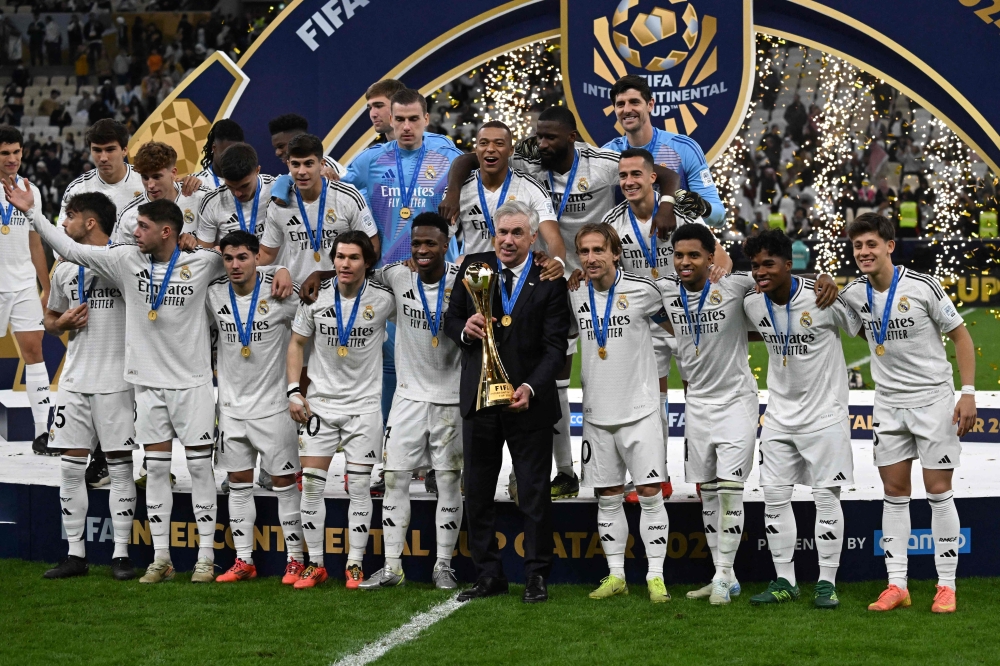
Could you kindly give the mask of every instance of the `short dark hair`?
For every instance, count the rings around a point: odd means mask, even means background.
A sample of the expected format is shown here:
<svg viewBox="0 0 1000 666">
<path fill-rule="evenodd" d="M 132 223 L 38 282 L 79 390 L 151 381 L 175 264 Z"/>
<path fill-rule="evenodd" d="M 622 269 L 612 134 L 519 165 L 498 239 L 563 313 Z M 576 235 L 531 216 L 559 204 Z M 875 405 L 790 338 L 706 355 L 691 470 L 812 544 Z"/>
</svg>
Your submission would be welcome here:
<svg viewBox="0 0 1000 666">
<path fill-rule="evenodd" d="M 369 100 L 374 97 L 385 97 L 391 100 L 395 93 L 407 88 L 401 81 L 393 79 L 383 79 L 371 85 L 367 90 L 365 94 L 365 99 Z"/>
<path fill-rule="evenodd" d="M 636 148 L 632 147 L 625 150 L 620 153 L 619 160 L 638 157 L 642 159 L 645 165 L 651 170 L 654 168 L 655 164 L 654 158 L 650 152 L 643 148 Z"/>
<path fill-rule="evenodd" d="M 268 122 L 268 129 L 271 136 L 282 133 L 292 131 L 299 131 L 304 132 L 308 131 L 308 122 L 306 118 L 298 114 L 292 113 L 277 116 Z"/>
<path fill-rule="evenodd" d="M 428 226 L 436 228 L 444 234 L 446 238 L 449 236 L 449 225 L 446 219 L 437 213 L 428 211 L 417 215 L 413 220 L 411 227 L 411 231 L 419 226 Z"/>
<path fill-rule="evenodd" d="M 703 247 L 710 256 L 714 254 L 717 242 L 715 237 L 711 230 L 703 224 L 691 223 L 682 225 L 675 230 L 671 238 L 671 245 L 676 248 L 677 241 L 688 240 L 696 240 L 700 241 Z"/>
<path fill-rule="evenodd" d="M 292 138 L 287 145 L 287 157 L 304 158 L 311 156 L 315 156 L 322 161 L 324 154 L 324 147 L 321 139 L 314 135 L 305 133 Z"/>
<path fill-rule="evenodd" d="M 237 181 L 247 177 L 259 166 L 258 156 L 254 148 L 246 143 L 236 143 L 229 147 L 223 154 L 219 161 L 219 168 L 220 174 L 225 180 Z"/>
<path fill-rule="evenodd" d="M 148 218 L 155 223 L 169 226 L 180 234 L 184 224 L 184 218 L 183 213 L 175 202 L 164 199 L 157 199 L 138 206 L 137 210 L 138 214 Z"/>
<path fill-rule="evenodd" d="M 792 260 L 792 241 L 781 229 L 769 229 L 747 239 L 744 243 L 744 255 L 751 260 L 759 253 L 763 251 L 774 257 L 779 257 L 788 261 Z"/>
<path fill-rule="evenodd" d="M 493 128 L 505 130 L 513 142 L 513 136 L 510 127 L 501 121 L 497 120 L 491 120 L 482 124 L 476 134 L 483 129 L 489 128 Z"/>
<path fill-rule="evenodd" d="M 87 131 L 85 135 L 85 142 L 88 146 L 93 145 L 103 145 L 117 142 L 124 150 L 127 146 L 129 138 L 129 133 L 126 127 L 121 123 L 109 118 L 105 118 L 98 121 L 91 126 Z"/>
<path fill-rule="evenodd" d="M 335 239 L 329 255 L 332 261 L 335 257 L 339 244 L 352 244 L 357 245 L 361 248 L 364 261 L 366 265 L 366 274 L 370 276 L 374 273 L 374 268 L 378 261 L 379 257 L 368 235 L 360 230 L 350 230 L 338 235 Z"/>
<path fill-rule="evenodd" d="M 225 235 L 221 240 L 219 244 L 220 251 L 224 251 L 228 247 L 245 247 L 254 254 L 258 254 L 260 247 L 259 240 L 256 235 L 242 230 L 235 230 Z"/>
<path fill-rule="evenodd" d="M 117 217 L 117 210 L 115 205 L 104 193 L 92 192 L 85 192 L 71 196 L 65 206 L 67 212 L 81 213 L 88 212 L 93 213 L 103 232 L 110 236 L 114 229 Z"/>
<path fill-rule="evenodd" d="M 427 113 L 427 107 L 426 98 L 417 90 L 408 88 L 404 88 L 394 93 L 390 99 L 390 108 L 394 105 L 408 105 L 416 103 L 420 104 L 423 113 Z"/>
<path fill-rule="evenodd" d="M 0 125 L 0 144 L 17 144 L 23 146 L 23 134 L 16 128 L 9 125 Z"/>
<path fill-rule="evenodd" d="M 651 101 L 652 97 L 651 90 L 645 77 L 636 75 L 627 75 L 617 80 L 611 89 L 610 97 L 612 102 L 616 100 L 617 96 L 628 90 L 633 89 L 640 93 L 643 99 L 647 102 Z"/>
<path fill-rule="evenodd" d="M 551 106 L 540 113 L 538 117 L 538 122 L 555 122 L 563 125 L 574 132 L 577 128 L 577 121 L 575 116 L 569 109 L 564 106 Z"/>
<path fill-rule="evenodd" d="M 860 215 L 847 225 L 846 230 L 848 237 L 852 239 L 861 234 L 870 232 L 875 233 L 885 241 L 895 240 L 895 229 L 893 223 L 884 216 L 876 212 L 868 212 Z"/>
</svg>

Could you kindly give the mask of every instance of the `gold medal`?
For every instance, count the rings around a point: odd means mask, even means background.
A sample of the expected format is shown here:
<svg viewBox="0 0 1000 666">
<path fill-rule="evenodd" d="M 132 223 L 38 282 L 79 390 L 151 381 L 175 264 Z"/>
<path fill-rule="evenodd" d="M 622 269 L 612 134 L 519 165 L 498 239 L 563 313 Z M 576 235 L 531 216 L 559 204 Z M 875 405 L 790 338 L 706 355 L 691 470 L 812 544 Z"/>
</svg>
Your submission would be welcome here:
<svg viewBox="0 0 1000 666">
<path fill-rule="evenodd" d="M 3 235 L 7 235 L 10 233 L 10 229 L 9 225 L 5 224 L 0 227 L 0 231 Z"/>
<path fill-rule="evenodd" d="M 346 357 L 348 354 L 348 349 L 346 346 L 342 345 L 338 347 L 337 352 L 338 356 L 342 357 Z"/>
<path fill-rule="evenodd" d="M 783 356 L 783 366 L 787 366 L 787 357 L 785 356 Z"/>
<path fill-rule="evenodd" d="M 654 267 L 651 271 L 651 274 L 654 279 L 656 279 L 659 277 L 659 273 L 658 269 Z"/>
<path fill-rule="evenodd" d="M 598 348 L 598 353 L 599 357 L 603 360 L 607 358 L 607 352 L 605 347 L 603 346 L 602 346 Z"/>
<path fill-rule="evenodd" d="M 150 310 L 148 314 L 148 319 L 151 321 L 156 321 L 157 317 L 157 312 L 154 310 Z"/>
<path fill-rule="evenodd" d="M 245 345 L 241 347 L 241 354 L 243 358 L 249 358 L 251 354 L 251 350 L 249 346 Z"/>
<path fill-rule="evenodd" d="M 412 213 L 409 207 L 404 206 L 400 210 L 400 216 L 404 221 L 410 218 Z"/>
<path fill-rule="evenodd" d="M 512 323 L 512 319 L 510 315 L 504 315 L 501 320 L 501 324 L 505 327 L 509 327 Z"/>
<path fill-rule="evenodd" d="M 433 336 L 431 340 L 431 344 L 433 348 L 437 348 L 439 345 L 439 339 L 437 336 Z"/>
<path fill-rule="evenodd" d="M 316 262 L 320 262 L 321 260 L 321 256 L 319 252 L 318 251 L 313 253 L 315 254 L 313 255 L 314 259 Z"/>
<path fill-rule="evenodd" d="M 885 346 L 882 344 L 878 344 L 876 347 L 875 351 L 876 355 L 880 357 L 884 355 L 885 351 Z"/>
<path fill-rule="evenodd" d="M 700 348 L 696 346 L 695 350 L 696 356 L 700 356 Z"/>
</svg>

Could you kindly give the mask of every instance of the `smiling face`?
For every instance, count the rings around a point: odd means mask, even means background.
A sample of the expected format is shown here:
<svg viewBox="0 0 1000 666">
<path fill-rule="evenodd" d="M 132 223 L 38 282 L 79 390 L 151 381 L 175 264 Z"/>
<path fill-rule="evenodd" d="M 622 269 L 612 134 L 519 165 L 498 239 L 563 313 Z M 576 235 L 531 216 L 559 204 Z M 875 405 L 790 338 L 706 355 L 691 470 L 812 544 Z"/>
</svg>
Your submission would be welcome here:
<svg viewBox="0 0 1000 666">
<path fill-rule="evenodd" d="M 0 176 L 6 179 L 15 177 L 20 167 L 22 156 L 22 145 L 15 143 L 4 143 L 0 145 Z"/>
<path fill-rule="evenodd" d="M 305 191 L 320 183 L 322 178 L 321 173 L 323 165 L 323 161 L 313 154 L 305 157 L 288 157 L 288 164 L 290 173 L 300 191 Z"/>
<path fill-rule="evenodd" d="M 769 294 L 782 287 L 789 282 L 792 268 L 792 260 L 772 255 L 765 250 L 762 250 L 751 258 L 752 274 L 761 291 Z"/>
<path fill-rule="evenodd" d="M 634 203 L 643 200 L 651 195 L 656 176 L 648 164 L 640 157 L 630 157 L 619 160 L 619 181 L 622 192 L 627 200 Z"/>
<path fill-rule="evenodd" d="M 431 272 L 443 265 L 448 245 L 448 237 L 435 227 L 426 225 L 420 225 L 412 227 L 411 238 L 411 255 L 419 270 L 423 272 Z"/>
<path fill-rule="evenodd" d="M 475 150 L 479 163 L 479 167 L 482 172 L 492 175 L 506 171 L 508 167 L 508 161 L 513 151 L 513 143 L 508 132 L 502 128 L 492 127 L 484 127 L 479 130 Z"/>
<path fill-rule="evenodd" d="M 853 252 L 856 263 L 863 274 L 868 275 L 877 273 L 890 260 L 890 256 L 895 246 L 895 241 L 885 241 L 876 232 L 866 232 L 855 236 L 852 240 Z"/>
<path fill-rule="evenodd" d="M 616 273 L 616 264 L 620 258 L 620 254 L 613 254 L 608 241 L 601 233 L 585 233 L 577 239 L 577 253 L 584 271 L 588 280 L 601 283 L 608 279 Z"/>
<path fill-rule="evenodd" d="M 628 89 L 618 94 L 615 99 L 615 113 L 618 121 L 628 134 L 639 130 L 648 123 L 654 104 L 652 99 L 648 102 L 644 99 L 638 90 Z"/>
<path fill-rule="evenodd" d="M 520 214 L 504 216 L 495 222 L 496 235 L 494 241 L 494 246 L 497 254 L 502 263 L 509 267 L 514 267 L 521 264 L 526 258 L 527 254 L 535 240 L 537 234 L 531 233 L 527 216 Z"/>
<path fill-rule="evenodd" d="M 693 286 L 698 284 L 708 277 L 712 262 L 712 257 L 699 240 L 691 239 L 685 239 L 677 242 L 674 246 L 674 253 L 673 258 L 675 270 L 685 286 Z"/>
</svg>

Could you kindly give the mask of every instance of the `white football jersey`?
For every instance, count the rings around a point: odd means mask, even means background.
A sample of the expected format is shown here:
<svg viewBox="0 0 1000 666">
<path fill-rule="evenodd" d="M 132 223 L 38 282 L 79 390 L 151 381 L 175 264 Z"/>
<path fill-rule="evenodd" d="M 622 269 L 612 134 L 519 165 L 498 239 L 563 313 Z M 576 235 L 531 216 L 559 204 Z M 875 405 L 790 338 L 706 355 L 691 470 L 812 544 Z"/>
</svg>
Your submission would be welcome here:
<svg viewBox="0 0 1000 666">
<path fill-rule="evenodd" d="M 570 188 L 570 197 L 558 223 L 567 251 L 567 272 L 581 267 L 575 251 L 575 237 L 578 230 L 586 223 L 599 223 L 606 212 L 614 206 L 615 192 L 619 182 L 618 175 L 619 153 L 595 147 L 583 142 L 577 142 L 574 146 L 579 157 L 578 166 L 573 183 L 567 183 L 570 173 L 563 174 L 551 173 L 543 167 L 539 159 L 527 159 L 514 154 L 511 159 L 511 166 L 533 177 L 549 191 L 554 212 L 558 215 L 563 194 Z"/>
<path fill-rule="evenodd" d="M 628 213 L 628 201 L 618 204 L 601 220 L 615 229 L 622 241 L 622 266 L 626 271 L 652 279 L 652 270 L 640 244 Z M 660 278 L 675 274 L 672 243 L 669 239 L 665 241 L 656 238 L 656 267 Z M 644 220 L 636 217 L 636 223 L 648 250 L 652 253 L 651 240 L 652 218 Z M 691 223 L 705 224 L 702 219 L 690 220 L 677 215 L 676 220 L 678 227 Z"/>
<path fill-rule="evenodd" d="M 686 395 L 706 404 L 725 405 L 742 396 L 757 393 L 757 386 L 749 368 L 747 331 L 754 329 L 745 314 L 743 303 L 747 291 L 754 288 L 754 281 L 750 273 L 734 272 L 710 287 L 699 317 L 698 307 L 702 292 L 686 291 L 690 318 L 685 311 L 679 291 L 684 287 L 677 274 L 659 278 L 657 283 L 663 295 L 663 304 L 673 328 L 678 348 L 678 359 L 684 368 L 688 382 Z M 694 340 L 693 320 L 701 323 L 697 355 Z"/>
<path fill-rule="evenodd" d="M 631 423 L 660 409 L 658 376 L 650 330 L 650 318 L 662 310 L 662 296 L 653 281 L 618 270 L 607 331 L 606 358 L 601 360 L 593 321 L 588 286 L 584 283 L 575 291 L 569 292 L 569 302 L 573 315 L 570 331 L 579 333 L 581 340 L 583 403 L 583 418 L 596 425 L 613 426 Z M 594 290 L 597 321 L 604 322 L 609 293 Z"/>
<path fill-rule="evenodd" d="M 286 383 L 286 358 L 292 323 L 297 310 L 297 299 L 292 297 L 282 300 L 271 297 L 272 275 L 260 275 L 261 283 L 251 333 L 249 358 L 241 354 L 242 346 L 232 307 L 229 278 L 224 277 L 212 282 L 208 289 L 206 306 L 219 331 L 217 358 L 218 362 L 217 378 L 219 391 L 218 406 L 221 413 L 236 419 L 259 419 L 287 410 Z M 246 327 L 253 293 L 245 296 L 235 295 L 242 326 Z"/>
<path fill-rule="evenodd" d="M 367 279 L 358 296 L 350 299 L 341 298 L 341 309 L 346 325 L 357 299 L 360 299 L 357 317 L 350 332 L 347 344 L 348 352 L 346 356 L 338 356 L 337 318 L 333 280 L 324 280 L 316 301 L 311 304 L 300 304 L 292 326 L 293 332 L 313 340 L 313 350 L 309 360 L 309 376 L 311 381 L 307 397 L 319 396 L 325 398 L 329 405 L 344 414 L 364 414 L 381 410 L 382 378 L 382 345 L 386 337 L 386 322 L 395 317 L 395 301 L 391 289 Z"/>
<path fill-rule="evenodd" d="M 145 190 L 123 208 L 118 210 L 118 219 L 111 238 L 112 242 L 118 244 L 136 244 L 134 234 L 137 227 L 138 207 L 150 201 Z M 203 185 L 190 196 L 182 195 L 180 183 L 174 183 L 176 194 L 175 202 L 181 210 L 184 218 L 183 233 L 193 233 L 196 223 L 196 215 L 204 199 L 212 190 Z"/>
<path fill-rule="evenodd" d="M 462 254 L 468 254 L 494 251 L 493 242 L 494 237 L 490 234 L 481 205 L 479 194 L 480 170 L 476 169 L 463 184 L 460 196 L 460 211 L 458 220 L 459 238 L 463 243 Z M 520 201 L 528 205 L 538 213 L 540 222 L 557 220 L 547 191 L 537 180 L 519 170 L 512 170 L 512 176 L 505 201 Z M 495 225 L 495 214 L 503 187 L 493 191 L 482 188 L 491 219 Z"/>
<path fill-rule="evenodd" d="M 0 202 L 5 212 L 11 212 L 7 234 L 0 234 L 0 292 L 16 292 L 31 288 L 37 288 L 35 268 L 31 260 L 29 240 L 29 232 L 32 231 L 31 222 L 23 213 L 15 208 L 10 211 L 4 192 L 0 188 Z M 32 184 L 31 189 L 36 207 L 42 201 L 39 189 Z M 18 177 L 17 186 L 24 191 L 26 185 L 24 179 Z M 58 233 L 65 233 L 60 228 Z M 6 336 L 6 331 L 1 332 Z"/>
<path fill-rule="evenodd" d="M 218 189 L 224 185 L 222 177 L 214 173 L 211 166 L 208 168 L 193 174 L 192 175 L 202 181 L 202 186 L 206 187 L 210 190 Z"/>
<path fill-rule="evenodd" d="M 96 168 L 86 172 L 68 185 L 63 196 L 58 219 L 60 222 L 65 219 L 66 204 L 71 197 L 77 194 L 88 192 L 98 192 L 104 194 L 115 204 L 116 210 L 119 213 L 135 198 L 143 194 L 144 190 L 140 174 L 134 170 L 131 165 L 126 164 L 126 174 L 124 178 L 115 184 L 109 184 L 102 180 Z"/>
<path fill-rule="evenodd" d="M 390 288 L 394 294 L 396 306 L 395 352 L 397 380 L 396 393 L 410 400 L 440 404 L 458 404 L 461 372 L 461 350 L 443 331 L 444 315 L 447 309 L 460 266 L 450 263 L 445 264 L 444 299 L 439 317 L 441 324 L 437 334 L 438 346 L 432 347 L 432 334 L 418 289 L 419 275 L 398 261 L 376 271 L 376 279 Z M 439 283 L 423 285 L 428 307 L 433 315 L 437 310 Z"/>
<path fill-rule="evenodd" d="M 874 314 L 870 311 L 867 299 L 868 276 L 853 281 L 842 290 L 841 296 L 862 320 L 871 353 L 871 370 L 878 395 L 886 405 L 902 408 L 926 406 L 954 393 L 953 374 L 941 336 L 963 324 L 963 319 L 936 279 L 931 276 L 900 267 L 900 275 L 884 342 L 885 355 L 877 356 L 875 333 L 880 329 L 888 292 L 873 291 Z"/>
<path fill-rule="evenodd" d="M 784 305 L 772 304 L 775 322 L 768 312 L 763 294 L 749 289 L 744 300 L 744 310 L 749 320 L 764 338 L 769 354 L 767 385 L 769 393 L 764 425 L 778 432 L 793 433 L 815 432 L 848 418 L 848 388 L 846 366 L 839 333 L 840 329 L 855 337 L 861 328 L 861 320 L 840 296 L 834 304 L 824 310 L 816 307 L 813 280 L 796 278 L 790 305 L 790 318 Z M 783 365 L 783 354 L 787 338 L 787 365 Z"/>
<path fill-rule="evenodd" d="M 303 282 L 312 272 L 333 270 L 333 263 L 329 256 L 335 240 L 341 234 L 350 230 L 361 230 L 370 237 L 377 237 L 378 231 L 366 201 L 354 186 L 336 181 L 328 181 L 318 262 L 315 258 L 315 251 L 310 240 L 310 233 L 301 219 L 301 213 L 295 199 L 286 207 L 275 205 L 269 206 L 261 246 L 280 249 L 275 262 L 288 268 L 294 281 Z M 311 203 L 303 202 L 312 233 L 316 233 L 316 225 L 319 218 L 319 197 Z"/>
<path fill-rule="evenodd" d="M 205 196 L 196 216 L 196 235 L 199 240 L 216 245 L 229 232 L 241 229 L 239 218 L 236 211 L 236 199 L 230 190 L 224 185 Z M 253 226 L 253 232 L 259 239 L 263 234 L 266 217 L 271 198 L 271 186 L 275 180 L 273 176 L 261 174 L 258 178 L 259 197 L 255 224 L 253 214 L 253 199 L 240 205 L 248 229 Z"/>
<path fill-rule="evenodd" d="M 50 295 L 47 308 L 61 314 L 81 304 L 81 288 L 88 296 L 88 321 L 85 327 L 69 333 L 66 358 L 59 382 L 60 389 L 78 393 L 97 394 L 115 393 L 132 388 L 124 378 L 126 322 L 125 302 L 120 288 L 106 277 L 95 274 L 92 270 L 84 269 L 84 286 L 79 285 L 79 266 L 68 262 L 59 262 L 52 274 Z"/>
</svg>

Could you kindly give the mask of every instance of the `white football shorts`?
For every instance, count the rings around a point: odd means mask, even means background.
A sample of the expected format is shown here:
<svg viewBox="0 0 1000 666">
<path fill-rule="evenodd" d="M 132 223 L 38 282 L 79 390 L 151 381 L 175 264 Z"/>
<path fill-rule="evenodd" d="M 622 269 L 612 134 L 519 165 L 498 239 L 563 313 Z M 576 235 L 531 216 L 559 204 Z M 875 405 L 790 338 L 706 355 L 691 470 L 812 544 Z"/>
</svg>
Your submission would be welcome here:
<svg viewBox="0 0 1000 666">
<path fill-rule="evenodd" d="M 759 411 L 757 394 L 748 394 L 724 405 L 707 404 L 688 397 L 685 408 L 685 481 L 692 483 L 707 483 L 719 479 L 744 482 L 752 469 Z"/>
<path fill-rule="evenodd" d="M 34 286 L 15 292 L 0 292 L 0 337 L 6 336 L 8 327 L 15 333 L 19 332 L 44 331 L 44 316 L 40 296 Z"/>
<path fill-rule="evenodd" d="M 216 420 L 215 395 L 212 382 L 186 389 L 165 389 L 135 385 L 136 417 L 136 442 L 142 445 L 170 442 L 176 436 L 184 446 L 196 446 L 213 445 Z"/>
<path fill-rule="evenodd" d="M 665 449 L 659 412 L 654 412 L 634 422 L 618 426 L 604 426 L 592 424 L 585 419 L 583 425 L 581 457 L 582 465 L 581 484 L 596 488 L 604 488 L 624 485 L 627 471 L 637 485 L 659 484 L 666 481 Z"/>
<path fill-rule="evenodd" d="M 853 456 L 848 423 L 846 419 L 820 430 L 808 433 L 784 433 L 771 430 L 765 425 L 761 431 L 759 457 L 761 486 L 772 486 L 800 484 L 820 488 L 845 486 L 853 484 Z"/>
<path fill-rule="evenodd" d="M 308 399 L 312 415 L 307 424 L 299 426 L 298 446 L 300 456 L 332 457 L 338 450 L 342 450 L 348 463 L 373 465 L 382 461 L 382 447 L 383 425 L 380 411 L 352 415 L 336 413 L 322 398 L 314 397 Z"/>
<path fill-rule="evenodd" d="M 104 394 L 89 394 L 60 390 L 57 394 L 52 426 L 49 432 L 49 447 L 60 449 L 89 449 L 92 453 L 99 442 L 104 452 L 132 451 L 138 448 L 135 439 L 135 405 L 132 388 L 124 391 Z"/>
<path fill-rule="evenodd" d="M 237 472 L 254 469 L 258 453 L 261 458 L 261 467 L 273 476 L 295 474 L 301 469 L 299 462 L 297 427 L 286 409 L 273 415 L 256 419 L 238 419 L 219 414 L 219 433 L 217 455 L 217 470 L 228 472 Z"/>
<path fill-rule="evenodd" d="M 919 459 L 922 467 L 926 469 L 952 469 L 960 466 L 961 443 L 957 435 L 957 426 L 952 423 L 956 399 L 951 394 L 930 405 L 913 408 L 892 407 L 881 403 L 876 393 L 873 414 L 873 448 L 875 465 L 881 467 L 907 460 Z"/>
<path fill-rule="evenodd" d="M 394 397 L 383 439 L 384 457 L 384 469 L 392 471 L 405 471 L 421 467 L 429 457 L 434 470 L 455 471 L 463 469 L 462 419 L 459 404 L 437 404 L 404 398 L 397 392 Z"/>
</svg>

